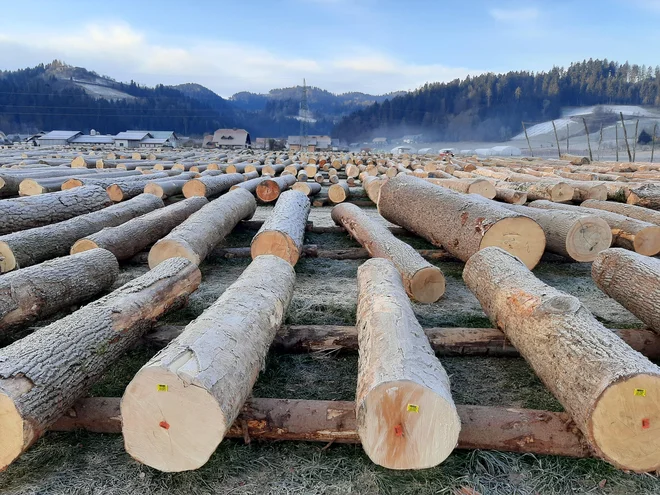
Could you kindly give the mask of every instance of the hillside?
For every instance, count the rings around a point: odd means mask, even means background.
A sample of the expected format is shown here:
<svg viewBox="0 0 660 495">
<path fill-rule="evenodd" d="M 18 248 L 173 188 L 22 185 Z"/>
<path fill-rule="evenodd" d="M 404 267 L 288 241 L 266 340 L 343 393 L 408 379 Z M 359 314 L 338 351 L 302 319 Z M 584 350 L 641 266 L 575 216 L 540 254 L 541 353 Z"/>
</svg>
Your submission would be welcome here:
<svg viewBox="0 0 660 495">
<path fill-rule="evenodd" d="M 522 131 L 522 120 L 530 125 L 546 121 L 545 127 L 538 132 L 547 132 L 548 120 L 562 118 L 562 108 L 591 106 L 606 104 L 660 106 L 660 67 L 642 66 L 597 60 L 590 60 L 573 64 L 567 69 L 556 67 L 547 72 L 534 73 L 522 71 L 499 74 L 490 73 L 446 83 L 427 84 L 416 91 L 368 107 L 342 119 L 333 130 L 333 136 L 356 141 L 380 136 L 398 138 L 405 134 L 423 133 L 426 140 L 459 141 L 467 140 L 504 141 L 512 138 Z"/>
</svg>

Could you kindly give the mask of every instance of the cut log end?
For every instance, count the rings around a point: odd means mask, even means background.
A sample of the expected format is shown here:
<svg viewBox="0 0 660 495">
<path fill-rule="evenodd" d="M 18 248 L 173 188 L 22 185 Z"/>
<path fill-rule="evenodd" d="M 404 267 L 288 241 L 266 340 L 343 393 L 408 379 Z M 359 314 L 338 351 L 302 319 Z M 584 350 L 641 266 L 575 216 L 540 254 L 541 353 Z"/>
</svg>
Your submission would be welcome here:
<svg viewBox="0 0 660 495">
<path fill-rule="evenodd" d="M 641 472 L 656 471 L 660 469 L 660 403 L 660 376 L 643 373 L 620 381 L 609 387 L 603 392 L 595 406 L 592 414 L 590 427 L 596 444 L 602 456 L 621 468 Z"/>
<path fill-rule="evenodd" d="M 256 194 L 259 199 L 263 202 L 271 202 L 275 200 L 279 197 L 281 191 L 279 186 L 276 181 L 270 180 L 264 180 L 257 186 L 256 190 Z"/>
<path fill-rule="evenodd" d="M 6 395 L 0 393 L 0 430 L 2 438 L 0 445 L 0 469 L 3 469 L 13 462 L 23 451 L 27 442 L 25 440 L 24 423 L 13 401 Z"/>
<path fill-rule="evenodd" d="M 162 186 L 156 183 L 147 183 L 144 189 L 144 193 L 152 194 L 164 200 L 165 196 Z"/>
<path fill-rule="evenodd" d="M 151 249 L 148 256 L 148 260 L 149 268 L 152 269 L 161 263 L 168 259 L 176 257 L 182 257 L 187 259 L 198 265 L 201 261 L 196 253 L 185 242 L 171 239 L 163 239 L 155 244 Z"/>
<path fill-rule="evenodd" d="M 445 278 L 441 270 L 436 267 L 426 267 L 416 272 L 410 281 L 409 290 L 412 298 L 421 303 L 433 303 L 440 299 L 445 294 L 446 283 Z"/>
<path fill-rule="evenodd" d="M 328 196 L 331 202 L 338 204 L 343 202 L 347 200 L 349 195 L 348 188 L 345 184 L 341 184 L 337 183 L 329 187 L 328 192 Z"/>
<path fill-rule="evenodd" d="M 456 447 L 460 430 L 460 419 L 453 404 L 440 395 L 425 387 L 410 381 L 397 381 L 384 383 L 371 390 L 356 413 L 364 418 L 359 432 L 364 450 L 374 463 L 390 469 L 422 469 L 436 466 L 446 459 Z"/>
<path fill-rule="evenodd" d="M 467 193 L 472 194 L 476 194 L 491 200 L 495 198 L 496 194 L 495 187 L 491 183 L 486 180 L 479 180 L 469 185 Z"/>
<path fill-rule="evenodd" d="M 71 248 L 70 254 L 75 254 L 93 249 L 100 247 L 93 241 L 88 239 L 79 239 Z"/>
<path fill-rule="evenodd" d="M 174 373 L 162 368 L 151 367 L 141 370 L 128 385 L 121 401 L 122 429 L 126 451 L 136 460 L 164 472 L 180 472 L 199 468 L 206 463 L 221 441 L 227 428 L 226 421 L 217 401 L 203 388 L 186 383 Z M 194 415 L 190 412 L 189 404 L 194 404 Z"/>
<path fill-rule="evenodd" d="M 575 223 L 566 236 L 566 251 L 575 261 L 582 262 L 592 262 L 600 252 L 610 247 L 612 242 L 612 236 L 610 227 L 605 221 L 599 218 L 590 216 L 591 217 L 585 217 Z"/>
<path fill-rule="evenodd" d="M 545 249 L 546 242 L 545 235 L 541 227 L 534 221 L 525 217 L 515 217 L 513 218 L 506 218 L 497 222 L 484 234 L 480 244 L 480 249 L 493 246 L 501 248 L 517 257 L 531 270 L 538 264 Z"/>
<path fill-rule="evenodd" d="M 653 226 L 651 227 L 644 228 L 635 234 L 633 244 L 635 252 L 648 256 L 654 256 L 660 253 L 660 226 Z"/>
<path fill-rule="evenodd" d="M 572 200 L 574 195 L 575 189 L 568 184 L 564 183 L 559 183 L 551 188 L 550 193 L 551 197 L 551 201 L 556 202 L 568 202 Z"/>
<path fill-rule="evenodd" d="M 70 179 L 68 180 L 62 184 L 61 189 L 63 190 L 67 190 L 82 186 L 83 185 L 81 180 L 79 179 Z"/>
<path fill-rule="evenodd" d="M 106 188 L 106 191 L 111 200 L 115 202 L 120 202 L 124 200 L 124 194 L 120 186 L 116 184 L 112 184 Z"/>
<path fill-rule="evenodd" d="M 251 256 L 254 260 L 257 256 L 269 254 L 283 259 L 288 262 L 294 267 L 299 258 L 299 251 L 294 241 L 287 235 L 278 231 L 264 231 L 255 236 L 251 244 Z"/>
<path fill-rule="evenodd" d="M 202 182 L 198 180 L 194 179 L 185 183 L 182 189 L 183 195 L 187 198 L 198 196 L 206 196 L 206 185 Z"/>
<path fill-rule="evenodd" d="M 11 271 L 17 268 L 17 265 L 14 253 L 8 244 L 4 242 L 0 242 L 0 273 L 3 273 Z"/>
</svg>

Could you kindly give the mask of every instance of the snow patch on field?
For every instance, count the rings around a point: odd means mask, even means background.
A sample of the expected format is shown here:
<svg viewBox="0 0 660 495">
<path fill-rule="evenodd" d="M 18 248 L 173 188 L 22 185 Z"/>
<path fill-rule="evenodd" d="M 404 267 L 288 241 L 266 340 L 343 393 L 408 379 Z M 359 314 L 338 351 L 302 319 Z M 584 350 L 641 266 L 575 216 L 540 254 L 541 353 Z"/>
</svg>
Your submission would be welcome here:
<svg viewBox="0 0 660 495">
<path fill-rule="evenodd" d="M 91 96 L 97 98 L 102 98 L 110 100 L 114 100 L 135 99 L 135 97 L 121 91 L 105 86 L 88 83 L 76 82 L 76 84 L 81 87 Z"/>
</svg>

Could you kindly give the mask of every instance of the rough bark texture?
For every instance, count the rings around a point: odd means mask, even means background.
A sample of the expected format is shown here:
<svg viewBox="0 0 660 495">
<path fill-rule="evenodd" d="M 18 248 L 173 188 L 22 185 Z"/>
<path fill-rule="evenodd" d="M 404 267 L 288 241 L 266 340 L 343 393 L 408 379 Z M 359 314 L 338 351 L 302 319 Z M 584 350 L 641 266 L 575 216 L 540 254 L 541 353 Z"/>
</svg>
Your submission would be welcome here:
<svg viewBox="0 0 660 495">
<path fill-rule="evenodd" d="M 287 176 L 283 176 L 270 178 L 260 183 L 256 189 L 256 195 L 259 200 L 266 203 L 274 201 L 278 198 L 281 193 L 288 189 L 296 183 L 296 177 L 291 175 Z"/>
<path fill-rule="evenodd" d="M 487 200 L 476 195 L 465 195 L 428 183 L 422 179 L 401 174 L 389 180 L 381 187 L 378 208 L 381 215 L 391 222 L 401 226 L 423 237 L 436 246 L 442 246 L 459 259 L 466 261 L 479 250 L 489 246 L 499 246 L 518 256 L 532 269 L 539 262 L 545 248 L 545 236 L 540 226 L 530 218 L 508 210 L 498 203 Z"/>
<path fill-rule="evenodd" d="M 629 204 L 635 205 L 656 210 L 660 210 L 660 187 L 656 182 L 651 184 L 645 184 L 638 188 L 631 189 L 626 202 Z"/>
<path fill-rule="evenodd" d="M 93 385 L 119 356 L 134 344 L 156 319 L 171 308 L 179 307 L 200 283 L 201 275 L 196 266 L 184 259 L 174 259 L 126 284 L 110 294 L 0 350 L 0 425 L 4 438 L 0 446 L 0 467 L 6 467 L 42 435 L 44 431 Z"/>
<path fill-rule="evenodd" d="M 154 180 L 158 178 L 165 178 L 169 177 L 169 174 L 164 172 L 160 173 L 134 175 L 126 177 L 117 177 L 114 173 L 112 177 L 106 177 L 105 174 L 101 174 L 70 179 L 62 185 L 62 190 L 70 189 L 83 186 L 92 185 L 100 186 L 104 188 L 108 188 L 114 184 L 126 184 L 131 182 L 145 184 L 146 182 Z M 135 172 L 124 172 L 124 174 L 133 173 Z"/>
<path fill-rule="evenodd" d="M 210 197 L 219 195 L 230 189 L 234 185 L 244 182 L 244 178 L 242 174 L 237 173 L 235 174 L 225 174 L 217 176 L 205 176 L 189 181 L 183 188 L 183 193 L 186 198 L 197 196 L 201 196 Z"/>
<path fill-rule="evenodd" d="M 549 181 L 544 181 L 540 180 L 535 182 L 509 182 L 495 179 L 494 184 L 499 188 L 505 188 L 527 193 L 528 200 L 547 200 L 555 202 L 564 202 L 571 201 L 575 193 L 574 188 L 565 182 Z"/>
<path fill-rule="evenodd" d="M 293 293 L 295 282 L 295 273 L 291 265 L 276 256 L 260 256 L 252 262 L 235 283 L 230 286 L 215 303 L 187 327 L 180 336 L 148 362 L 137 374 L 128 386 L 121 402 L 124 438 L 126 451 L 137 460 L 162 471 L 173 472 L 197 469 L 206 463 L 239 413 L 265 363 L 267 352 L 275 334 L 283 320 Z"/>
<path fill-rule="evenodd" d="M 431 178 L 426 180 L 433 184 L 452 189 L 452 190 L 466 194 L 477 194 L 492 200 L 496 194 L 495 188 L 490 182 L 485 179 L 455 179 Z"/>
<path fill-rule="evenodd" d="M 209 203 L 205 197 L 192 197 L 146 214 L 133 219 L 116 227 L 108 227 L 96 233 L 78 240 L 71 248 L 71 254 L 97 248 L 103 248 L 113 253 L 119 261 L 130 258 L 165 236 L 174 228 L 183 222 L 191 215 Z"/>
<path fill-rule="evenodd" d="M 243 182 L 232 185 L 230 189 L 231 190 L 238 188 L 244 189 L 252 193 L 255 193 L 256 189 L 260 183 L 269 178 L 268 176 L 261 176 L 263 177 L 258 177 L 247 180 Z"/>
<path fill-rule="evenodd" d="M 161 199 L 149 194 L 143 194 L 131 200 L 61 222 L 5 235 L 0 237 L 0 272 L 5 272 L 33 265 L 52 258 L 69 254 L 71 246 L 79 239 L 99 231 L 104 228 L 119 225 L 133 218 L 163 207 L 163 203 Z"/>
<path fill-rule="evenodd" d="M 147 191 L 146 190 L 147 185 L 153 183 L 151 179 L 155 174 L 148 174 L 147 177 L 149 177 L 148 182 L 144 183 L 143 181 L 126 181 L 113 184 L 107 188 L 108 195 L 113 201 L 118 202 L 127 200 Z M 198 176 L 194 173 L 182 173 L 174 177 L 178 181 L 186 181 Z M 172 179 L 168 177 L 159 179 L 155 179 L 156 183 L 161 179 L 166 184 L 170 184 Z M 162 198 L 162 194 L 155 194 L 158 196 Z"/>
<path fill-rule="evenodd" d="M 460 429 L 460 421 L 451 395 L 449 378 L 436 357 L 421 327 L 418 323 L 403 287 L 401 278 L 395 266 L 388 260 L 376 258 L 364 263 L 358 270 L 358 295 L 357 324 L 359 344 L 359 360 L 356 405 L 357 428 L 364 450 L 373 462 L 391 469 L 420 469 L 434 466 L 446 459 L 456 446 Z"/>
<path fill-rule="evenodd" d="M 97 186 L 89 186 L 50 194 L 11 199 L 0 201 L 0 235 L 28 229 L 63 221 L 74 217 L 101 209 L 112 204 L 105 190 Z"/>
<path fill-rule="evenodd" d="M 250 219 L 256 210 L 256 203 L 252 194 L 248 191 L 241 189 L 236 189 L 212 201 L 191 216 L 152 247 L 149 254 L 149 267 L 154 267 L 168 258 L 182 256 L 198 264 L 203 261 L 216 244 L 232 231 L 241 220 Z"/>
<path fill-rule="evenodd" d="M 612 235 L 609 225 L 602 219 L 596 215 L 584 212 L 545 210 L 523 206 L 503 205 L 507 209 L 528 216 L 538 223 L 544 231 L 546 238 L 546 250 L 579 262 L 592 262 L 600 252 L 609 248 L 612 243 Z"/>
<path fill-rule="evenodd" d="M 114 284 L 119 272 L 117 260 L 110 252 L 103 249 L 95 249 L 81 254 L 59 258 L 4 275 L 0 279 L 0 333 L 10 329 L 45 317 L 86 300 L 107 289 Z"/>
<path fill-rule="evenodd" d="M 20 169 L 0 169 L 0 198 L 15 196 L 18 194 L 21 181 L 28 178 L 41 178 L 70 176 L 79 176 L 95 174 L 95 171 L 89 170 L 72 170 L 67 167 L 45 167 L 37 169 L 32 169 L 28 171 Z"/>
<path fill-rule="evenodd" d="M 412 298 L 423 303 L 432 303 L 441 298 L 445 291 L 445 279 L 440 269 L 429 263 L 413 248 L 406 243 L 398 239 L 383 225 L 370 219 L 359 207 L 351 204 L 344 203 L 333 208 L 331 215 L 336 224 L 343 226 L 355 240 L 359 242 L 368 252 L 370 256 L 388 259 L 393 263 L 403 278 L 403 284 L 407 294 Z"/>
<path fill-rule="evenodd" d="M 277 256 L 287 261 L 293 266 L 297 263 L 302 250 L 306 225 L 311 206 L 309 199 L 305 194 L 298 191 L 291 190 L 281 194 L 273 210 L 251 242 L 251 254 L 253 259 L 261 255 L 268 254 Z"/>
<path fill-rule="evenodd" d="M 579 206 L 592 209 L 602 210 L 621 215 L 660 226 L 660 212 L 648 208 L 632 205 L 608 201 L 586 200 Z"/>
<path fill-rule="evenodd" d="M 652 329 L 660 334 L 660 260 L 648 257 L 620 249 L 610 249 L 603 252 L 597 257 L 592 266 L 592 276 L 597 286 L 604 292 L 622 305 Z"/>
<path fill-rule="evenodd" d="M 634 251 L 649 256 L 653 256 L 660 253 L 660 227 L 656 225 L 638 220 L 614 213 L 608 211 L 588 209 L 578 206 L 559 204 L 547 201 L 535 201 L 529 204 L 530 207 L 555 210 L 563 210 L 575 212 L 595 214 L 607 222 L 612 231 L 613 239 L 613 245 Z"/>
<path fill-rule="evenodd" d="M 552 288 L 535 277 L 518 259 L 498 248 L 489 248 L 474 255 L 466 264 L 463 274 L 466 285 L 475 295 L 492 322 L 500 328 L 545 384 L 570 414 L 598 455 L 620 468 L 636 471 L 656 470 L 660 467 L 658 430 L 644 429 L 649 420 L 652 428 L 660 419 L 660 369 L 599 323 L 578 299 Z"/>
<path fill-rule="evenodd" d="M 178 180 L 176 178 L 160 181 L 153 181 L 147 182 L 144 186 L 144 193 L 154 194 L 162 199 L 174 196 L 181 195 L 183 187 L 188 181 L 188 179 Z"/>
</svg>

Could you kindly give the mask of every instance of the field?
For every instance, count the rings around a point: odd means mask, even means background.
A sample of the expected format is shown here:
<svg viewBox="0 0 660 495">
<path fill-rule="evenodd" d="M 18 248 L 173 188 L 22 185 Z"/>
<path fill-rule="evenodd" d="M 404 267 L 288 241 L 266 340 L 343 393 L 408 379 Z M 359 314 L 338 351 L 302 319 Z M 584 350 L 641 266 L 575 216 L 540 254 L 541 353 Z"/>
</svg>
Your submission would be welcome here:
<svg viewBox="0 0 660 495">
<path fill-rule="evenodd" d="M 196 471 L 168 475 L 137 463 L 125 453 L 120 435 L 50 432 L 0 475 L 0 491 L 7 494 L 50 493 L 104 494 L 177 493 L 259 494 L 263 493 L 456 494 L 529 494 L 602 493 L 607 494 L 660 493 L 660 484 L 655 476 L 626 474 L 599 460 L 483 451 L 455 451 L 446 462 L 433 469 L 405 472 L 389 471 L 372 464 L 359 446 L 294 442 L 265 442 L 224 440 L 208 464 Z M 485 357 L 443 357 L 442 362 L 450 376 L 454 398 L 458 404 L 516 407 L 562 411 L 561 407 L 521 358 Z M 270 354 L 252 393 L 256 397 L 340 400 L 354 400 L 356 387 L 357 355 L 350 353 L 327 352 L 307 354 Z M 357 294 L 356 273 L 361 261 L 302 258 L 296 267 L 297 279 L 294 297 L 286 317 L 286 324 L 355 324 Z M 569 263 L 550 257 L 536 268 L 534 273 L 546 283 L 576 296 L 609 328 L 632 328 L 642 326 L 640 321 L 593 285 L 589 264 Z M 447 278 L 447 293 L 438 303 L 428 305 L 412 304 L 421 326 L 491 327 L 477 301 L 461 280 L 462 262 L 436 262 Z M 210 256 L 201 266 L 203 281 L 186 308 L 165 316 L 164 323 L 184 325 L 201 314 L 249 264 L 248 258 L 231 260 Z M 138 369 L 157 351 L 143 343 L 122 357 L 93 389 L 91 396 L 119 396 Z M 307 234 L 304 242 L 329 248 L 358 247 L 346 234 Z M 123 263 L 115 288 L 148 271 L 146 263 Z M 226 240 L 225 247 L 247 246 L 255 232 L 238 227 Z M 316 226 L 332 226 L 329 207 L 313 208 L 309 219 Z M 433 247 L 416 237 L 403 238 L 417 249 Z M 260 206 L 254 219 L 265 219 L 271 208 Z M 38 324 L 43 325 L 64 316 L 60 313 Z M 379 218 L 374 208 L 369 213 Z"/>
</svg>

